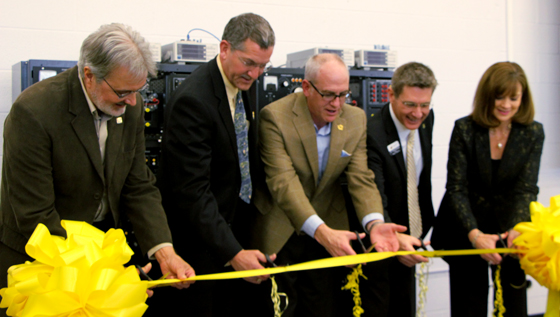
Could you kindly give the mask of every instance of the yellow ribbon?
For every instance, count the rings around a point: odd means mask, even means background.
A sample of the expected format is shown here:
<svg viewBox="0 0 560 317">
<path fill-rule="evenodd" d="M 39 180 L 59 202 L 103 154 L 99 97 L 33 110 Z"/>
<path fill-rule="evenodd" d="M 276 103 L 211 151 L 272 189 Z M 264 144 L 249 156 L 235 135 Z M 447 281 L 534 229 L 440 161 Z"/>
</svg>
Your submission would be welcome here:
<svg viewBox="0 0 560 317">
<path fill-rule="evenodd" d="M 560 317 L 560 278 L 559 274 L 560 270 L 560 195 L 551 197 L 550 204 L 548 208 L 537 202 L 532 202 L 530 206 L 531 214 L 531 222 L 526 222 L 520 223 L 513 228 L 522 234 L 514 240 L 515 245 L 525 250 L 525 254 L 520 260 L 521 266 L 527 274 L 531 276 L 541 284 L 549 289 L 549 294 L 547 308 L 546 317 Z"/>
<path fill-rule="evenodd" d="M 278 287 L 274 276 L 270 276 L 272 286 L 271 291 L 271 299 L 273 303 L 274 313 L 274 317 L 281 317 L 284 312 L 287 308 L 289 304 L 289 300 L 287 294 L 282 292 L 278 292 Z M 283 309 L 281 309 L 281 298 L 284 297 L 285 301 L 285 305 Z"/>
<path fill-rule="evenodd" d="M 395 256 L 409 255 L 413 254 L 428 257 L 458 256 L 461 255 L 476 255 L 494 253 L 522 253 L 525 251 L 505 248 L 497 248 L 495 249 L 479 249 L 457 250 L 419 251 L 402 251 L 392 252 L 372 253 L 352 255 L 321 259 L 287 266 L 260 269 L 243 271 L 238 271 L 201 275 L 189 278 L 186 280 L 220 280 L 242 278 L 281 273 L 344 266 L 352 266 L 357 264 L 377 261 Z M 147 282 L 149 288 L 158 285 L 170 285 L 181 281 L 177 279 L 168 279 L 164 280 L 156 280 Z"/>
<path fill-rule="evenodd" d="M 506 309 L 504 305 L 503 294 L 500 275 L 501 271 L 501 265 L 497 265 L 497 269 L 496 269 L 494 282 L 495 294 L 494 306 L 493 315 L 495 317 L 497 312 L 498 313 L 497 317 L 503 317 L 505 312 L 506 312 Z"/>
<path fill-rule="evenodd" d="M 367 280 L 367 277 L 363 274 L 362 265 L 363 264 L 359 264 L 359 265 L 353 268 L 352 272 L 347 275 L 347 284 L 341 288 L 344 290 L 350 290 L 353 295 L 354 306 L 353 309 L 353 317 L 360 317 L 364 313 L 364 309 L 361 306 L 362 303 L 359 288 L 359 278 L 360 276 Z"/>
<path fill-rule="evenodd" d="M 105 233 L 84 222 L 68 221 L 63 220 L 62 224 L 67 232 L 67 239 L 51 235 L 45 225 L 39 224 L 26 246 L 26 251 L 35 261 L 13 266 L 8 270 L 8 287 L 0 290 L 1 299 L 0 308 L 8 308 L 7 313 L 11 316 L 87 316 L 115 316 L 124 317 L 141 316 L 147 308 L 145 301 L 147 297 L 145 290 L 149 287 L 170 285 L 180 281 L 176 279 L 149 281 L 141 281 L 134 267 L 123 268 L 133 253 L 126 243 L 124 233 L 119 229 L 111 229 Z M 277 274 L 281 273 L 341 266 L 348 266 L 380 260 L 395 256 L 415 254 L 427 257 L 474 255 L 489 253 L 503 253 L 526 252 L 512 249 L 497 249 L 481 250 L 470 250 L 432 251 L 405 251 L 362 254 L 323 259 L 288 266 L 246 271 L 239 271 L 195 276 L 188 280 L 217 280 Z"/>
<path fill-rule="evenodd" d="M 428 281 L 429 271 L 428 264 L 421 262 L 419 272 L 415 272 L 415 276 L 418 280 L 418 287 L 419 291 L 418 296 L 418 306 L 416 312 L 416 317 L 426 317 L 425 308 L 426 298 L 428 290 Z"/>
<path fill-rule="evenodd" d="M 124 264 L 129 261 L 133 252 L 127 245 L 123 231 L 112 229 L 105 233 L 84 222 L 62 220 L 62 226 L 66 229 L 68 238 L 52 236 L 44 224 L 38 225 L 26 246 L 26 251 L 35 261 L 13 266 L 8 271 L 8 287 L 0 290 L 1 299 L 0 308 L 7 308 L 8 316 L 75 316 L 114 316 L 125 317 L 142 316 L 148 306 L 145 304 L 147 283 L 140 281 L 138 274 L 133 266 L 124 269 Z"/>
</svg>

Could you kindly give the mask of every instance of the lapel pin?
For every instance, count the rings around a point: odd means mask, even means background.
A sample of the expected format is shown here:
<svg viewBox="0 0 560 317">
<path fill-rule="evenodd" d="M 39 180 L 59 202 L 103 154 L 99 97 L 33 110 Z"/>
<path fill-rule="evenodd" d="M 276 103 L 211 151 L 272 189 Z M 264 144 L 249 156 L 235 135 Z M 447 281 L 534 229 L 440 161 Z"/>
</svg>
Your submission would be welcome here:
<svg viewBox="0 0 560 317">
<path fill-rule="evenodd" d="M 343 127 L 344 128 L 342 124 L 340 124 L 336 127 L 341 131 L 343 131 Z"/>
<path fill-rule="evenodd" d="M 424 130 L 425 128 L 425 124 L 423 122 L 422 127 Z"/>
<path fill-rule="evenodd" d="M 122 124 L 123 122 L 123 121 L 122 117 L 117 117 L 116 120 L 117 125 L 118 124 Z"/>
</svg>

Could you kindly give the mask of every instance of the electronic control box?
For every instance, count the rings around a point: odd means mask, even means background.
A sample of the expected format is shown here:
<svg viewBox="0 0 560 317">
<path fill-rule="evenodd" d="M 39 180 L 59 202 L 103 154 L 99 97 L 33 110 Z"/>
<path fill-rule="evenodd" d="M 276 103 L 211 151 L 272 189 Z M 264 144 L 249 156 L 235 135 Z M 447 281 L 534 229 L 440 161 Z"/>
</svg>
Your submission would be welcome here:
<svg viewBox="0 0 560 317">
<path fill-rule="evenodd" d="M 353 53 L 355 54 L 355 59 L 356 67 L 361 68 L 371 68 L 369 69 L 377 68 L 386 69 L 386 70 L 395 68 L 397 64 L 397 52 L 389 50 L 357 50 Z"/>
<path fill-rule="evenodd" d="M 348 67 L 353 67 L 355 63 L 354 58 L 354 50 L 352 49 L 324 48 L 317 47 L 297 52 L 287 54 L 287 60 L 286 67 L 291 68 L 303 68 L 309 58 L 317 54 L 330 53 L 339 55 Z"/>
<path fill-rule="evenodd" d="M 184 62 L 193 63 L 204 63 L 210 61 L 218 54 L 219 50 L 218 44 L 208 44 L 191 41 L 179 41 L 161 46 L 161 56 L 162 62 L 169 63 Z"/>
</svg>

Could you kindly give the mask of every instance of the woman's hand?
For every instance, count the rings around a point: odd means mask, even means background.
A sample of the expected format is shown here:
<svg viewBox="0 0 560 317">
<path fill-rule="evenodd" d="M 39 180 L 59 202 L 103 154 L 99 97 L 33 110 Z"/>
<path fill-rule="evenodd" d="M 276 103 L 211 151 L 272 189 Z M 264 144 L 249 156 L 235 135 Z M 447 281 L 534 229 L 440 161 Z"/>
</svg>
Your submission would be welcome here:
<svg viewBox="0 0 560 317">
<path fill-rule="evenodd" d="M 515 230 L 511 229 L 508 231 L 507 244 L 508 248 L 520 249 L 519 248 L 519 247 L 514 244 L 513 243 L 513 242 L 521 233 Z M 514 258 L 518 259 L 523 256 L 523 253 L 510 253 L 510 257 L 511 256 Z"/>
<path fill-rule="evenodd" d="M 500 237 L 496 234 L 486 234 L 477 229 L 474 229 L 469 232 L 468 238 L 476 249 L 495 249 L 497 241 L 499 241 Z M 491 264 L 496 265 L 500 264 L 503 258 L 497 253 L 492 253 L 488 254 L 480 254 L 483 259 Z M 501 234 L 502 239 L 508 238 L 508 232 L 506 232 Z"/>
</svg>

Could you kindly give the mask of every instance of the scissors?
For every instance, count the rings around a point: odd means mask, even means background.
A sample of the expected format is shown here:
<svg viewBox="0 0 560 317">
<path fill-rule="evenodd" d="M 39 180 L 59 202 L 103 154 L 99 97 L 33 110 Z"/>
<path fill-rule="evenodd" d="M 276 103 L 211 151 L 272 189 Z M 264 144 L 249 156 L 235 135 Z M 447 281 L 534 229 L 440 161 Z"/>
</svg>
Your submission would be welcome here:
<svg viewBox="0 0 560 317">
<path fill-rule="evenodd" d="M 153 281 L 153 279 L 147 275 L 147 273 L 143 271 L 142 267 L 140 265 L 136 264 L 135 266 L 137 269 L 139 273 L 140 279 L 143 280 L 149 281 Z M 170 274 L 168 273 L 167 273 L 160 278 L 157 280 L 162 280 L 166 278 Z M 153 286 L 155 287 L 150 287 L 152 288 L 157 287 L 159 286 Z"/>
<path fill-rule="evenodd" d="M 277 266 L 274 262 L 274 260 L 273 262 L 268 254 L 265 254 L 265 257 L 267 261 L 267 266 L 270 267 L 277 267 Z"/>
<path fill-rule="evenodd" d="M 356 233 L 357 241 L 360 243 L 363 253 L 370 253 L 373 249 L 375 245 L 375 243 L 370 246 L 370 247 L 366 249 L 364 244 L 362 240 L 358 231 L 354 231 L 355 235 Z"/>
<path fill-rule="evenodd" d="M 500 233 L 497 233 L 500 242 L 503 247 L 503 248 L 507 248 L 507 244 L 505 242 L 502 238 Z M 506 253 L 502 255 L 502 258 L 504 258 L 510 254 Z"/>
</svg>

